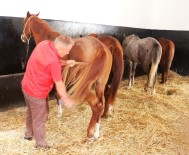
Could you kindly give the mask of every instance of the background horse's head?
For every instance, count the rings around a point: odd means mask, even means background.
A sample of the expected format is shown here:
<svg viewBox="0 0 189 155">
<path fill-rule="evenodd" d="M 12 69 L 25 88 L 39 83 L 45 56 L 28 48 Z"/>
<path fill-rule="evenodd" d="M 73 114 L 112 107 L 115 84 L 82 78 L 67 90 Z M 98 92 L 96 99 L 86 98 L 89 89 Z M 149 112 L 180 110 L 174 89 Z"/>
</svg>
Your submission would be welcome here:
<svg viewBox="0 0 189 155">
<path fill-rule="evenodd" d="M 40 13 L 36 14 L 30 14 L 30 13 L 28 10 L 26 17 L 24 19 L 23 31 L 21 35 L 21 40 L 25 43 L 29 42 L 30 38 L 32 35 L 31 27 L 30 26 L 32 19 L 38 16 L 39 14 Z"/>
</svg>

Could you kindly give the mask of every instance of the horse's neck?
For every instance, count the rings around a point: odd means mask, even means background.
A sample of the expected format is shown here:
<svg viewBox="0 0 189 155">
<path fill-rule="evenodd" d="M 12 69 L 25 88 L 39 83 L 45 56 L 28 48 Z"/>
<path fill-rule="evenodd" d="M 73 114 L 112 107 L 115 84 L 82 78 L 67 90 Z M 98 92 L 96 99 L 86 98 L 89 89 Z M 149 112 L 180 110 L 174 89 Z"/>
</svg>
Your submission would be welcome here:
<svg viewBox="0 0 189 155">
<path fill-rule="evenodd" d="M 31 27 L 31 30 L 36 44 L 37 44 L 42 41 L 45 40 L 53 40 L 60 35 L 60 33 L 56 31 L 55 31 L 46 23 L 37 21 L 36 23 L 32 23 L 35 25 Z"/>
</svg>

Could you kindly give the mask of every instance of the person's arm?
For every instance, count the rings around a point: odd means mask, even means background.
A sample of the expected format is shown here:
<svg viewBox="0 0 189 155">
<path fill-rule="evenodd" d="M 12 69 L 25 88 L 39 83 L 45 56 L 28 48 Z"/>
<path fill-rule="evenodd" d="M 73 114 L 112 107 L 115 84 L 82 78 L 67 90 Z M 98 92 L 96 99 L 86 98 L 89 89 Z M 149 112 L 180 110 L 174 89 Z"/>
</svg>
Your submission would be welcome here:
<svg viewBox="0 0 189 155">
<path fill-rule="evenodd" d="M 72 67 L 76 64 L 76 61 L 74 60 L 61 60 L 61 64 L 62 66 L 69 65 Z"/>
<path fill-rule="evenodd" d="M 64 102 L 64 106 L 69 107 L 73 106 L 75 104 L 74 100 L 70 97 L 66 90 L 65 83 L 64 85 L 63 81 L 57 81 L 56 83 L 55 81 L 56 90 L 58 93 L 58 94 L 63 101 Z"/>
</svg>

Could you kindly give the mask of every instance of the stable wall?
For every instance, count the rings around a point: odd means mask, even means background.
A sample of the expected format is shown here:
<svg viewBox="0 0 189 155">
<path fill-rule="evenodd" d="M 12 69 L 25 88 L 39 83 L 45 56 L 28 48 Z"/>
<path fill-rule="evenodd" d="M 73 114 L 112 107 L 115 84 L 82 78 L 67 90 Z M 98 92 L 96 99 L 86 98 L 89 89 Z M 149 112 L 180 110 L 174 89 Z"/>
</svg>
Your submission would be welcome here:
<svg viewBox="0 0 189 155">
<path fill-rule="evenodd" d="M 21 28 L 23 23 L 23 19 L 15 17 L 0 17 L 0 23 L 1 27 L 0 32 L 0 76 L 0 107 L 7 105 L 17 104 L 23 101 L 23 96 L 21 90 L 20 83 L 23 76 L 24 71 L 21 64 L 21 59 L 26 57 L 26 44 L 22 43 L 20 37 L 22 30 Z M 112 35 L 119 39 L 121 43 L 123 36 L 124 32 L 126 35 L 133 34 L 138 34 L 141 38 L 149 36 L 156 37 L 154 38 L 163 37 L 168 38 L 174 41 L 176 46 L 176 51 L 174 60 L 171 69 L 183 75 L 189 75 L 189 31 L 175 31 L 161 30 L 141 29 L 125 27 L 94 24 L 90 24 L 73 22 L 65 22 L 57 20 L 46 20 L 53 28 L 62 33 L 67 34 L 73 37 L 78 37 L 81 35 L 86 35 L 92 33 L 105 34 Z M 34 40 L 31 38 L 29 49 L 29 57 L 35 45 Z M 127 75 L 126 70 L 124 75 Z"/>
<path fill-rule="evenodd" d="M 26 59 L 26 44 L 22 43 L 20 38 L 23 28 L 23 20 L 28 10 L 32 13 L 40 13 L 39 17 L 45 19 L 55 30 L 73 37 L 78 37 L 81 35 L 86 35 L 92 33 L 113 35 L 121 41 L 122 41 L 124 32 L 126 35 L 133 34 L 137 34 L 141 38 L 149 36 L 156 37 L 154 38 L 163 37 L 168 38 L 174 41 L 176 46 L 176 51 L 173 63 L 171 69 L 183 75 L 189 75 L 189 17 L 187 14 L 188 11 L 186 7 L 188 3 L 186 0 L 182 0 L 182 4 L 177 0 L 169 0 L 165 1 L 161 0 L 156 1 L 146 0 L 139 0 L 127 1 L 123 0 L 103 1 L 98 1 L 90 2 L 86 0 L 74 1 L 73 0 L 67 1 L 61 1 L 64 5 L 57 5 L 60 1 L 53 1 L 53 3 L 47 0 L 46 3 L 49 3 L 53 5 L 44 5 L 44 1 L 34 1 L 30 0 L 26 1 L 22 0 L 15 1 L 7 0 L 0 11 L 0 88 L 0 107 L 8 105 L 16 104 L 23 101 L 23 96 L 21 90 L 20 84 L 24 71 L 21 64 L 21 59 Z M 29 49 L 29 56 L 35 46 L 33 39 L 31 39 Z M 164 5 L 171 3 L 172 7 L 167 9 Z M 17 9 L 15 6 L 25 6 Z M 103 4 L 100 6 L 97 4 L 99 3 Z M 48 11 L 53 8 L 53 11 Z M 72 6 L 74 2 L 76 5 Z M 14 6 L 13 9 L 9 7 Z M 98 10 L 95 12 L 91 10 Z M 14 3 L 10 6 L 8 5 Z"/>
</svg>

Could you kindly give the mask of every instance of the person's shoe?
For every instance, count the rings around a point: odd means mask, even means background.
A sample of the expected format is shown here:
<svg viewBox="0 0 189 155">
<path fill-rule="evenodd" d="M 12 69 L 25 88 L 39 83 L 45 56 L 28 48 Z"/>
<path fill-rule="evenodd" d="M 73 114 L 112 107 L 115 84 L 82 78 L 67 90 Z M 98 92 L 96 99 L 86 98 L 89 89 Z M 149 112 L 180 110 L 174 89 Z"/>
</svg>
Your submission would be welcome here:
<svg viewBox="0 0 189 155">
<path fill-rule="evenodd" d="M 46 146 L 42 146 L 36 145 L 35 148 L 40 149 L 50 149 L 51 147 L 47 145 Z"/>
<path fill-rule="evenodd" d="M 32 139 L 32 137 L 30 137 L 24 136 L 24 139 L 27 140 L 31 141 Z"/>
</svg>

